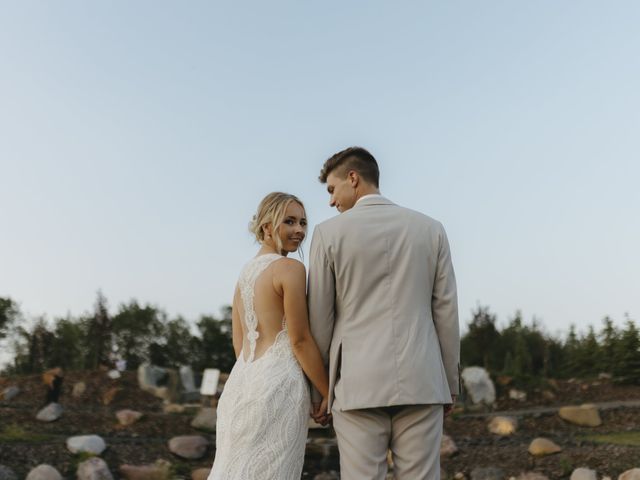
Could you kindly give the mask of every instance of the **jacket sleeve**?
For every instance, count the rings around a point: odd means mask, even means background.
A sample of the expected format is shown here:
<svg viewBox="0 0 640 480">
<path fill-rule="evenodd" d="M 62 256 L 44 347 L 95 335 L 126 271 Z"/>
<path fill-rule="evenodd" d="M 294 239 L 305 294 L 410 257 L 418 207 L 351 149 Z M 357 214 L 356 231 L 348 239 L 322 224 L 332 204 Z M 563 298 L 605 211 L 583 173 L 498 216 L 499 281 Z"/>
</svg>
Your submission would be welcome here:
<svg viewBox="0 0 640 480">
<path fill-rule="evenodd" d="M 443 363 L 451 394 L 459 395 L 460 391 L 459 378 L 459 362 L 460 348 L 459 325 L 456 281 L 447 237 L 444 227 L 440 224 L 438 256 L 432 298 L 432 314 L 440 345 Z"/>
<path fill-rule="evenodd" d="M 313 234 L 310 250 L 308 288 L 308 304 L 311 333 L 319 348 L 325 367 L 328 367 L 329 359 L 329 351 L 332 338 L 335 319 L 335 277 L 332 265 L 329 260 L 320 229 L 316 227 Z M 312 389 L 312 400 L 317 402 L 321 398 L 319 392 Z"/>
</svg>

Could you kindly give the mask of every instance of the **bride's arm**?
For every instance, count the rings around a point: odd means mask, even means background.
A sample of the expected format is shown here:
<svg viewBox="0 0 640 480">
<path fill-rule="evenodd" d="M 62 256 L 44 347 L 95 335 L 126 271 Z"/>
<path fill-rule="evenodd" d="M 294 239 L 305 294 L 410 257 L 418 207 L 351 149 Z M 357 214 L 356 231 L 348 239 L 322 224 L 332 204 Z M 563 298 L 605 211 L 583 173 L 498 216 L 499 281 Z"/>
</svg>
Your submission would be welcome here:
<svg viewBox="0 0 640 480">
<path fill-rule="evenodd" d="M 233 302 L 232 309 L 232 341 L 236 359 L 238 358 L 242 349 L 243 343 L 243 335 L 241 322 L 240 317 L 239 310 L 238 310 L 240 301 L 239 294 L 239 290 L 236 286 Z"/>
<path fill-rule="evenodd" d="M 285 317 L 287 324 L 289 336 L 293 352 L 307 377 L 325 399 L 328 395 L 328 378 L 319 349 L 310 332 L 306 299 L 306 274 L 304 264 L 292 259 L 287 259 L 279 262 L 281 267 L 277 275 L 282 291 Z"/>
</svg>

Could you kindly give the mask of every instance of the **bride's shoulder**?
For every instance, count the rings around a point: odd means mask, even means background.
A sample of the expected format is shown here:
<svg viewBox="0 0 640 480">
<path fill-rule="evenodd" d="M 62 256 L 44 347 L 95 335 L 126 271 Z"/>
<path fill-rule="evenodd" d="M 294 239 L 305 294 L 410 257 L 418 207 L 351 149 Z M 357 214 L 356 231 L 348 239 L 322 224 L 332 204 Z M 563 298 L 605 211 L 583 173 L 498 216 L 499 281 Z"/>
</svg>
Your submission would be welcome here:
<svg viewBox="0 0 640 480">
<path fill-rule="evenodd" d="M 275 274 L 279 276 L 293 276 L 306 275 L 306 269 L 304 265 L 301 261 L 292 258 L 284 257 L 277 260 L 274 265 L 275 269 Z"/>
</svg>

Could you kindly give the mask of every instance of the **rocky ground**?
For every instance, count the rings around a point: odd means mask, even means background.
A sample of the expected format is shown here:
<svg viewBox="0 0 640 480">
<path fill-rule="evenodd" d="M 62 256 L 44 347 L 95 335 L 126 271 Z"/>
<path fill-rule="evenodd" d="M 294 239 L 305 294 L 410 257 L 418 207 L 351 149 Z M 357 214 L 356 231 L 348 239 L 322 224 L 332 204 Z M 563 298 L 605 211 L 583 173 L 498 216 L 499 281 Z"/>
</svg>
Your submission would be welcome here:
<svg viewBox="0 0 640 480">
<path fill-rule="evenodd" d="M 108 448 L 100 455 L 108 464 L 115 478 L 121 478 L 117 467 L 123 464 L 150 464 L 161 458 L 171 463 L 174 476 L 190 479 L 193 469 L 210 467 L 214 454 L 215 434 L 193 428 L 191 422 L 197 410 L 197 405 L 178 413 L 164 413 L 163 401 L 138 388 L 135 372 L 126 372 L 120 379 L 110 380 L 104 372 L 70 372 L 65 375 L 60 403 L 65 407 L 62 417 L 51 423 L 36 421 L 35 416 L 44 403 L 45 389 L 40 375 L 0 379 L 0 392 L 9 386 L 17 386 L 21 392 L 11 400 L 0 400 L 0 464 L 12 468 L 21 479 L 36 465 L 47 463 L 57 468 L 65 478 L 75 478 L 77 464 L 86 457 L 70 454 L 65 444 L 67 438 L 74 435 L 98 434 L 106 441 Z M 607 475 L 615 480 L 620 473 L 640 465 L 640 405 L 601 409 L 602 426 L 582 427 L 569 424 L 558 416 L 554 408 L 540 411 L 540 407 L 557 407 L 584 403 L 640 400 L 640 386 L 618 386 L 607 380 L 553 382 L 527 392 L 527 400 L 509 400 L 508 385 L 498 387 L 498 398 L 494 410 L 507 411 L 518 420 L 518 429 L 512 436 L 502 437 L 489 433 L 486 426 L 493 412 L 474 412 L 460 408 L 445 423 L 444 430 L 455 442 L 459 452 L 442 458 L 442 466 L 448 478 L 461 473 L 471 479 L 473 470 L 482 467 L 495 467 L 501 469 L 505 478 L 533 471 L 542 473 L 551 479 L 568 478 L 575 467 L 588 467 L 598 472 L 598 478 Z M 320 472 L 339 471 L 337 449 L 330 430 L 313 430 L 310 435 L 303 478 L 314 479 Z M 167 445 L 170 438 L 180 435 L 203 435 L 210 443 L 204 456 L 197 460 L 186 460 L 171 453 Z M 531 456 L 527 450 L 532 439 L 541 436 L 551 439 L 562 448 L 561 452 L 539 458 Z M 128 426 L 120 426 L 114 412 L 125 408 L 139 411 L 145 414 L 140 421 Z M 87 390 L 75 398 L 71 392 L 76 382 L 84 382 Z M 598 443 L 593 436 L 613 434 L 605 443 Z"/>
</svg>

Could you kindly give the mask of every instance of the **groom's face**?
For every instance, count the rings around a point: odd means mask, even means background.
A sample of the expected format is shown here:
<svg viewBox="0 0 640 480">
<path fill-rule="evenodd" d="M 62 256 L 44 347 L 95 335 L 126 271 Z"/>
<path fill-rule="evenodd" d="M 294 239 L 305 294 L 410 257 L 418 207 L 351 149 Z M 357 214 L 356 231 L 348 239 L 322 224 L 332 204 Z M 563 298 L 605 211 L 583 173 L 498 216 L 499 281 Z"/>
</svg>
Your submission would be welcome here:
<svg viewBox="0 0 640 480">
<path fill-rule="evenodd" d="M 330 206 L 336 207 L 339 212 L 343 212 L 350 209 L 354 206 L 357 199 L 352 176 L 349 171 L 345 176 L 338 168 L 337 171 L 333 171 L 327 175 L 327 190 L 330 195 Z"/>
</svg>

